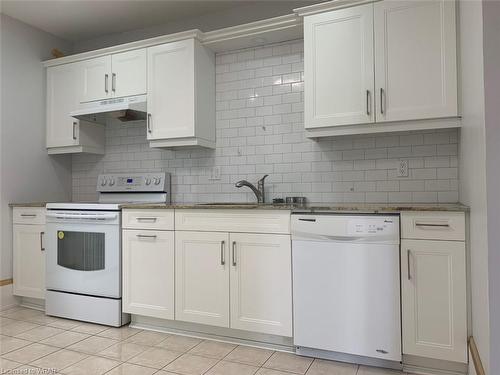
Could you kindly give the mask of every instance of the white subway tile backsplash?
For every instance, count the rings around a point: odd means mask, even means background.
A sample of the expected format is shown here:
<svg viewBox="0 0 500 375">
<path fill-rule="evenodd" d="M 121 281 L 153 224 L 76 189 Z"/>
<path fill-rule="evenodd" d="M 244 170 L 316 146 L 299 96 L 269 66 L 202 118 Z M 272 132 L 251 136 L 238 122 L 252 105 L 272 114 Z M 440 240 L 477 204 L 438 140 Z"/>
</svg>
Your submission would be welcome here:
<svg viewBox="0 0 500 375">
<path fill-rule="evenodd" d="M 458 200 L 458 133 L 457 129 L 337 137 L 315 141 L 306 138 L 304 129 L 303 102 L 303 41 L 293 41 L 284 43 L 216 55 L 216 150 L 194 149 L 162 150 L 149 148 L 144 121 L 125 123 L 110 121 L 106 128 L 106 155 L 72 155 L 73 177 L 73 199 L 77 201 L 97 199 L 95 190 L 97 175 L 104 172 L 137 171 L 164 171 L 172 173 L 172 197 L 175 202 L 251 201 L 255 199 L 249 189 L 237 189 L 233 184 L 242 178 L 254 182 L 264 174 L 270 175 L 266 182 L 268 199 L 293 195 L 305 196 L 312 202 L 398 203 L 403 202 L 454 202 Z M 396 177 L 399 159 L 409 160 L 409 177 Z M 221 180 L 210 180 L 211 169 L 218 165 L 221 170 Z"/>
</svg>

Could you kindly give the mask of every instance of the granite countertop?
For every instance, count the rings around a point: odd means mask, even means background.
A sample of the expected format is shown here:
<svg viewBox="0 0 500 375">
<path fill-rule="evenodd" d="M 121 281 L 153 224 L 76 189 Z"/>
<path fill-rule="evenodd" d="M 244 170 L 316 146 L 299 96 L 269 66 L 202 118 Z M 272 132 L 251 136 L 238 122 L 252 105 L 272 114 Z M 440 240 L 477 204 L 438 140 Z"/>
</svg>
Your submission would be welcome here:
<svg viewBox="0 0 500 375">
<path fill-rule="evenodd" d="M 348 212 L 363 213 L 397 213 L 403 211 L 429 211 L 466 212 L 470 208 L 460 203 L 413 203 L 373 204 L 339 203 L 309 203 L 304 206 L 285 204 L 274 204 L 242 203 L 238 204 L 226 203 L 208 203 L 172 204 L 136 203 L 121 204 L 121 208 L 128 209 L 253 209 L 276 210 L 289 210 L 295 213 L 312 213 L 331 212 L 344 213 Z M 9 204 L 10 207 L 45 207 L 48 202 L 18 202 Z"/>
<path fill-rule="evenodd" d="M 14 203 L 9 203 L 9 207 L 45 207 L 47 203 L 53 203 L 51 202 L 16 202 Z"/>
<path fill-rule="evenodd" d="M 377 204 L 320 203 L 310 203 L 305 206 L 301 206 L 285 204 L 251 204 L 246 203 L 238 204 L 228 204 L 218 203 L 216 204 L 125 204 L 120 207 L 127 209 L 252 209 L 289 210 L 298 213 L 345 212 L 368 213 L 397 213 L 403 211 L 432 211 L 465 212 L 470 209 L 461 203 L 450 203 L 446 204 L 428 203 Z"/>
</svg>

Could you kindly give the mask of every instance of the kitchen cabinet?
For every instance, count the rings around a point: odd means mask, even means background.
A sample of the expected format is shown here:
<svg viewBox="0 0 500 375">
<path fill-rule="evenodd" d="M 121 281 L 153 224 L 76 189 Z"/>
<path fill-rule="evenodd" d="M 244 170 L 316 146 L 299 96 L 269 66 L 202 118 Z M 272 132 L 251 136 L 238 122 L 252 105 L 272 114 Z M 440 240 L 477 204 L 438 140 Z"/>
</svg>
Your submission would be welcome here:
<svg viewBox="0 0 500 375">
<path fill-rule="evenodd" d="M 427 129 L 458 126 L 456 34 L 456 17 L 455 2 L 443 0 L 431 1 L 383 1 L 304 16 L 305 92 L 305 127 L 309 137 L 315 137 L 393 131 Z"/>
<path fill-rule="evenodd" d="M 112 98 L 117 98 L 126 96 L 141 95 L 146 93 L 146 60 L 147 56 L 146 49 L 138 49 L 110 55 L 104 56 L 82 61 L 80 67 L 81 80 L 82 84 L 79 102 L 87 102 Z"/>
<path fill-rule="evenodd" d="M 200 146 L 204 147 L 215 148 L 215 73 L 214 54 L 194 39 L 188 39 L 180 41 L 149 47 L 147 59 L 147 100 L 148 104 L 147 135 L 151 147 Z"/>
<path fill-rule="evenodd" d="M 125 229 L 122 234 L 123 274 L 123 312 L 166 319 L 174 319 L 174 231 L 137 230 Z"/>
<path fill-rule="evenodd" d="M 375 46 L 375 80 L 377 103 L 377 122 L 438 118 L 458 116 L 457 95 L 456 14 L 455 10 L 456 2 L 447 0 L 431 1 L 382 1 L 374 4 Z"/>
<path fill-rule="evenodd" d="M 47 92 L 46 133 L 46 146 L 49 154 L 77 153 L 81 152 L 103 154 L 104 152 L 104 127 L 98 124 L 94 124 L 78 120 L 70 116 L 69 113 L 77 108 L 79 102 L 78 95 L 80 87 L 79 72 L 81 68 L 80 63 L 71 63 L 47 68 Z"/>
<path fill-rule="evenodd" d="M 238 233 L 230 233 L 230 239 L 231 243 L 230 302 L 231 328 L 292 337 L 292 307 L 291 244 L 290 235 Z"/>
<path fill-rule="evenodd" d="M 467 363 L 467 317 L 465 232 L 463 230 L 460 240 L 447 240 L 446 235 L 457 237 L 456 229 L 464 227 L 459 221 L 465 222 L 463 213 L 451 214 L 449 221 L 445 219 L 446 213 L 435 213 L 436 218 L 432 219 L 433 213 L 402 213 L 401 265 L 402 293 L 402 322 L 403 356 L 422 357 L 461 363 Z M 419 227 L 419 231 L 411 230 L 412 225 Z M 437 237 L 441 240 L 431 239 Z"/>
<path fill-rule="evenodd" d="M 18 296 L 42 299 L 45 299 L 45 245 L 44 241 L 45 229 L 45 208 L 14 208 L 13 219 L 13 294 Z"/>
<path fill-rule="evenodd" d="M 175 262 L 176 320 L 213 325 L 214 326 L 229 327 L 229 273 L 230 269 L 229 248 L 229 234 L 218 232 L 200 232 L 176 231 Z"/>
<path fill-rule="evenodd" d="M 310 16 L 304 18 L 305 60 L 305 104 L 306 128 L 346 125 L 374 122 L 374 76 L 373 53 L 373 4 L 364 5 Z"/>
</svg>

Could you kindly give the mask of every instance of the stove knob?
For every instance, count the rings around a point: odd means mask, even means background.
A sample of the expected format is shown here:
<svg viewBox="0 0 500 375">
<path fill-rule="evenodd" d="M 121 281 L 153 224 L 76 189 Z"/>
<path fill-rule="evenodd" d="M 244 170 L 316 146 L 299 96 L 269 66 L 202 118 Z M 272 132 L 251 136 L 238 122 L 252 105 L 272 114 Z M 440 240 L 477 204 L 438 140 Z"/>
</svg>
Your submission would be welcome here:
<svg viewBox="0 0 500 375">
<path fill-rule="evenodd" d="M 151 180 L 149 177 L 145 179 L 145 183 L 146 185 L 150 185 L 151 184 Z"/>
<path fill-rule="evenodd" d="M 157 177 L 154 178 L 154 183 L 155 185 L 159 185 L 161 180 L 161 178 Z"/>
<path fill-rule="evenodd" d="M 109 182 L 109 185 L 112 186 L 115 184 L 115 180 L 113 179 L 112 178 Z"/>
<path fill-rule="evenodd" d="M 106 179 L 102 179 L 101 182 L 101 186 L 105 186 L 107 184 L 107 180 Z"/>
</svg>

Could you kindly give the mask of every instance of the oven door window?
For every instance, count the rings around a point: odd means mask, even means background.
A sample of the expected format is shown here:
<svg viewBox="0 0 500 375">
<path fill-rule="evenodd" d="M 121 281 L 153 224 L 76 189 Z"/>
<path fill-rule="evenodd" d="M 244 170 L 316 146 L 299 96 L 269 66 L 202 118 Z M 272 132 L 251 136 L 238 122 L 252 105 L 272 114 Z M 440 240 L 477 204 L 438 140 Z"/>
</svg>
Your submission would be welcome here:
<svg viewBox="0 0 500 375">
<path fill-rule="evenodd" d="M 66 231 L 57 231 L 57 264 L 65 268 L 82 271 L 96 271 L 105 269 L 105 234 L 101 233 Z"/>
</svg>

